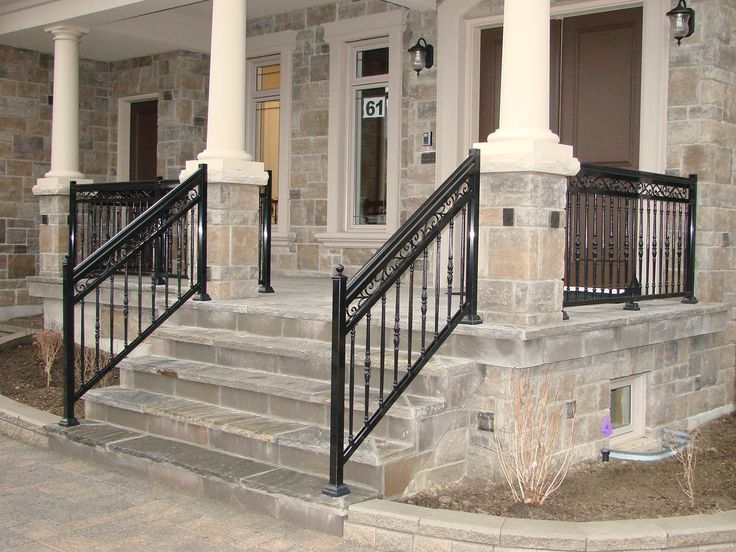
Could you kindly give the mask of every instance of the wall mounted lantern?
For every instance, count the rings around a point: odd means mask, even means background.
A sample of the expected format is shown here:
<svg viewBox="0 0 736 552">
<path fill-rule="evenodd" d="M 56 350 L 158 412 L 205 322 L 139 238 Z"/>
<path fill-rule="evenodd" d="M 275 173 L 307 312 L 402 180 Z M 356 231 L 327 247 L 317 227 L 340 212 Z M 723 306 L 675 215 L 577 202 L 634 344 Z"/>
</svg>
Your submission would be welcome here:
<svg viewBox="0 0 736 552">
<path fill-rule="evenodd" d="M 408 49 L 411 56 L 411 63 L 412 69 L 416 71 L 417 75 L 425 68 L 430 69 L 433 65 L 434 51 L 434 47 L 426 42 L 425 38 L 420 38 L 415 45 Z"/>
<path fill-rule="evenodd" d="M 694 32 L 694 19 L 695 13 L 692 8 L 688 8 L 685 0 L 678 0 L 677 6 L 665 14 L 671 18 L 673 35 L 679 47 L 682 39 L 691 36 Z"/>
</svg>

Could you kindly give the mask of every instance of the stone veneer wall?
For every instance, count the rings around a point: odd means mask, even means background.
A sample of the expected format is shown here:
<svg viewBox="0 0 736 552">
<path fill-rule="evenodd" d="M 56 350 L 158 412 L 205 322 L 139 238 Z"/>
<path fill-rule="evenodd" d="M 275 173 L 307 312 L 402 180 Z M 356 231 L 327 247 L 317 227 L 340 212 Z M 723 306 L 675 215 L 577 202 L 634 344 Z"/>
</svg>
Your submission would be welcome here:
<svg viewBox="0 0 736 552">
<path fill-rule="evenodd" d="M 168 179 L 177 179 L 187 160 L 196 159 L 197 154 L 205 149 L 209 55 L 182 51 L 178 51 L 111 63 L 110 69 L 112 99 L 110 107 L 111 145 L 110 167 L 117 168 L 117 119 L 119 99 L 144 94 L 156 94 L 158 98 L 158 175 Z"/>
<path fill-rule="evenodd" d="M 40 220 L 37 201 L 32 192 L 32 186 L 50 169 L 50 153 L 53 76 L 53 57 L 37 52 L 0 45 L 0 319 L 33 313 L 40 311 L 39 301 L 27 294 L 26 277 L 38 274 L 39 226 Z M 91 178 L 102 180 L 108 179 L 109 123 L 107 109 L 110 94 L 106 63 L 83 60 L 80 65 L 80 170 Z"/>
<path fill-rule="evenodd" d="M 727 329 L 730 317 L 727 306 L 715 304 L 681 305 L 677 299 L 653 301 L 639 312 L 623 312 L 619 305 L 596 305 L 571 309 L 571 320 L 554 325 L 520 328 L 487 325 L 460 328 L 443 347 L 443 354 L 476 360 L 480 384 L 466 389 L 465 420 L 460 417 L 453 420 L 450 429 L 461 429 L 466 440 L 458 440 L 458 431 L 448 431 L 407 490 L 407 495 L 437 483 L 453 481 L 465 476 L 502 480 L 495 453 L 494 432 L 479 429 L 479 413 L 491 413 L 493 431 L 505 433 L 510 430 L 513 393 L 517 377 L 528 377 L 535 387 L 546 379 L 557 398 L 552 404 L 563 409 L 563 416 L 574 416 L 573 461 L 593 461 L 599 458 L 601 448 L 611 446 L 600 430 L 604 416 L 609 414 L 610 380 L 639 374 L 644 382 L 644 431 L 648 436 L 661 437 L 664 428 L 690 430 L 715 417 L 733 410 L 736 405 L 736 374 L 733 369 L 734 344 Z M 565 418 L 558 439 L 557 450 L 562 450 L 569 437 L 571 423 Z"/>
<path fill-rule="evenodd" d="M 736 227 L 736 78 L 736 5 L 731 0 L 693 0 L 690 5 L 697 13 L 695 34 L 683 41 L 680 47 L 672 46 L 670 50 L 670 73 L 668 103 L 668 132 L 667 171 L 681 175 L 698 174 L 696 265 L 696 295 L 700 300 L 725 302 L 732 306 L 732 321 L 736 315 Z M 732 338 L 736 337 L 732 323 L 731 332 Z"/>
<path fill-rule="evenodd" d="M 287 30 L 298 30 L 293 70 L 291 146 L 292 153 L 289 183 L 290 231 L 296 236 L 288 248 L 275 251 L 272 259 L 275 271 L 307 273 L 332 273 L 336 263 L 343 263 L 350 274 L 367 261 L 375 250 L 367 248 L 329 248 L 320 246 L 314 235 L 327 229 L 327 144 L 329 100 L 329 49 L 323 38 L 322 24 L 396 9 L 392 4 L 378 0 L 341 0 L 334 3 L 248 21 L 248 36 L 254 36 Z M 422 160 L 422 153 L 433 153 L 434 147 L 421 147 L 421 134 L 425 131 L 435 132 L 436 108 L 436 70 L 424 70 L 419 78 L 408 66 L 408 56 L 402 56 L 403 90 L 401 146 L 401 220 L 405 219 L 435 188 L 435 166 L 431 155 Z M 409 11 L 403 45 L 407 50 L 421 35 L 430 43 L 436 43 L 436 12 Z"/>
</svg>

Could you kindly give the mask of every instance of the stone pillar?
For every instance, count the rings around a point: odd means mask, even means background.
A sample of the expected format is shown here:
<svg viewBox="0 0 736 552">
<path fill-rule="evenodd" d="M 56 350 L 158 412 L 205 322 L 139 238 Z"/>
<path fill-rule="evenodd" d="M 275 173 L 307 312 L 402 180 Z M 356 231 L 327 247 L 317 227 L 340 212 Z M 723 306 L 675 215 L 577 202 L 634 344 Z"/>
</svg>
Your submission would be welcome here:
<svg viewBox="0 0 736 552">
<path fill-rule="evenodd" d="M 572 147 L 559 144 L 559 138 L 549 130 L 549 38 L 550 0 L 505 0 L 501 92 L 500 129 L 488 136 L 488 142 L 476 145 L 481 151 L 481 188 L 479 290 L 479 310 L 485 322 L 527 325 L 550 323 L 561 319 L 564 261 L 566 176 L 578 173 L 579 163 L 573 156 Z"/>
<path fill-rule="evenodd" d="M 69 204 L 69 182 L 90 183 L 79 170 L 79 56 L 78 49 L 80 39 L 88 29 L 60 24 L 45 30 L 53 36 L 54 45 L 53 105 L 52 120 L 51 167 L 44 177 L 39 179 L 33 189 L 33 194 L 39 197 L 39 207 L 42 220 L 39 230 L 39 276 L 60 277 L 63 258 L 68 253 L 68 229 L 67 220 Z"/>
<path fill-rule="evenodd" d="M 252 156 L 245 151 L 246 63 L 246 0 L 214 0 L 213 4 L 207 139 L 206 148 L 195 161 L 188 161 L 180 178 L 186 178 L 201 162 L 208 165 L 208 270 L 210 277 L 207 290 L 213 299 L 235 299 L 255 295 L 257 291 L 258 257 L 257 251 L 258 223 L 258 187 L 266 184 L 267 176 L 262 163 L 254 162 Z"/>
</svg>

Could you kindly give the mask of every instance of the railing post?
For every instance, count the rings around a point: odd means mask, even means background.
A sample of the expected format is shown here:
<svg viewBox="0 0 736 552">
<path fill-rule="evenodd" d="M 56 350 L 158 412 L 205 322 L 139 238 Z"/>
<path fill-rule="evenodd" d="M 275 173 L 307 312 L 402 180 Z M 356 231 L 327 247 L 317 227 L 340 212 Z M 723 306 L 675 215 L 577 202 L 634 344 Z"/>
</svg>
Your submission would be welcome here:
<svg viewBox="0 0 736 552">
<path fill-rule="evenodd" d="M 474 325 L 483 323 L 477 312 L 478 253 L 480 189 L 480 149 L 471 149 L 470 154 L 473 158 L 473 172 L 469 179 L 471 188 L 471 201 L 468 209 L 467 260 L 466 280 L 467 300 L 469 304 L 468 314 L 462 319 L 461 324 Z"/>
<path fill-rule="evenodd" d="M 690 182 L 689 193 L 689 236 L 688 251 L 687 280 L 685 288 L 686 296 L 682 299 L 682 303 L 689 304 L 694 304 L 698 303 L 698 299 L 694 296 L 695 282 L 695 264 L 696 260 L 695 256 L 696 236 L 696 215 L 697 193 L 697 174 L 690 174 L 689 177 Z"/>
<path fill-rule="evenodd" d="M 162 276 L 163 272 L 164 244 L 163 234 L 158 238 L 156 239 L 153 245 L 155 252 L 153 252 L 152 267 L 153 273 L 152 277 L 155 285 L 161 285 L 167 283 Z M 153 204 L 159 201 L 165 194 L 162 185 L 162 176 L 157 176 L 154 186 L 153 199 Z M 150 204 L 147 208 L 151 208 Z"/>
<path fill-rule="evenodd" d="M 268 169 L 268 179 L 261 196 L 261 209 L 259 210 L 261 214 L 260 226 L 261 238 L 259 242 L 261 246 L 259 253 L 259 293 L 275 293 L 271 285 L 271 215 L 272 179 L 272 171 Z"/>
<path fill-rule="evenodd" d="M 333 287 L 332 340 L 331 379 L 331 412 L 330 435 L 330 462 L 329 483 L 323 490 L 323 494 L 333 497 L 339 497 L 350 493 L 349 488 L 343 483 L 344 453 L 344 421 L 345 399 L 345 350 L 346 304 L 347 276 L 343 275 L 344 266 L 336 265 L 336 274 L 332 277 Z"/>
<path fill-rule="evenodd" d="M 199 169 L 201 172 L 201 181 L 199 187 L 199 199 L 198 218 L 197 233 L 198 243 L 197 266 L 197 275 L 199 290 L 199 294 L 192 299 L 198 301 L 207 301 L 212 300 L 207 293 L 207 191 L 207 164 L 200 164 Z"/>
<path fill-rule="evenodd" d="M 68 253 L 62 264 L 62 327 L 63 365 L 63 417 L 58 424 L 67 427 L 78 425 L 78 421 L 74 414 L 75 395 L 74 362 L 74 290 L 73 273 L 76 262 L 77 207 L 76 196 L 76 182 L 71 181 L 69 192 L 68 237 Z"/>
</svg>

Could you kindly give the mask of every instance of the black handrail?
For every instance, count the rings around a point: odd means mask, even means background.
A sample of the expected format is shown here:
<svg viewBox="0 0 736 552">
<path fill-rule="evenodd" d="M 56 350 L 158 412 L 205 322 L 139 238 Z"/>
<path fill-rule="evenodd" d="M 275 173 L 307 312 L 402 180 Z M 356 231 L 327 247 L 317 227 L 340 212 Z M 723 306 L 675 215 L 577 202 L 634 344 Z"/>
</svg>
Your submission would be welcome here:
<svg viewBox="0 0 736 552">
<path fill-rule="evenodd" d="M 185 181 L 177 185 L 144 212 L 79 263 L 77 259 L 77 192 L 82 185 L 70 183 L 69 252 L 63 264 L 63 310 L 64 414 L 59 425 L 70 426 L 79 424 L 74 412 L 74 405 L 86 392 L 97 384 L 121 361 L 190 298 L 209 300 L 206 288 L 206 215 L 207 189 L 206 166 L 202 165 Z M 144 322 L 144 302 L 149 300 L 150 320 Z M 144 256 L 152 251 L 152 266 L 145 265 Z M 161 279 L 166 284 L 161 292 L 156 289 Z M 144 286 L 148 287 L 149 298 L 144 296 Z M 158 242 L 162 242 L 162 247 L 153 247 Z"/>
<path fill-rule="evenodd" d="M 271 285 L 271 247 L 272 207 L 272 170 L 267 171 L 268 177 L 267 184 L 259 189 L 259 229 L 258 252 L 258 275 L 259 293 L 275 293 Z"/>
<path fill-rule="evenodd" d="M 336 498 L 350 492 L 343 479 L 344 465 L 460 322 L 477 325 L 482 322 L 477 313 L 477 293 L 480 150 L 471 150 L 470 155 L 374 255 L 349 283 L 341 265 L 337 265 L 333 283 L 332 361 L 330 449 L 330 477 L 323 493 Z M 380 302 L 380 320 L 374 331 L 380 332 L 380 345 L 376 352 L 371 341 L 372 308 Z M 363 404 L 358 406 L 363 426 L 355 433 L 356 385 Z M 414 312 L 414 282 L 421 278 L 419 313 Z M 360 347 L 363 382 L 356 384 L 356 353 Z M 393 318 L 387 318 L 387 295 L 394 289 Z M 455 290 L 455 250 L 459 250 L 459 289 Z M 379 383 L 371 381 L 374 358 L 378 359 Z M 391 390 L 384 390 L 387 362 L 392 376 Z M 416 338 L 419 342 L 418 350 L 413 350 L 415 314 L 419 317 Z M 401 308 L 402 284 L 406 286 L 406 313 Z M 348 441 L 345 445 L 345 410 L 348 414 Z M 446 261 L 445 288 L 441 284 L 442 266 Z M 357 346 L 358 326 L 362 323 L 360 338 L 366 345 Z M 387 358 L 387 338 L 393 347 Z M 443 254 L 442 244 L 443 235 L 447 245 Z M 346 374 L 349 379 L 346 400 Z M 401 357 L 403 375 L 399 375 Z M 387 337 L 387 323 L 392 336 Z M 456 235 L 456 223 L 461 227 Z M 459 302 L 453 307 L 455 296 Z"/>
<path fill-rule="evenodd" d="M 639 300 L 670 297 L 684 297 L 683 302 L 691 303 L 698 302 L 694 295 L 697 176 L 692 174 L 687 178 L 583 163 L 577 176 L 568 178 L 564 302 L 565 307 L 585 304 L 625 302 L 625 310 L 639 310 Z"/>
</svg>

